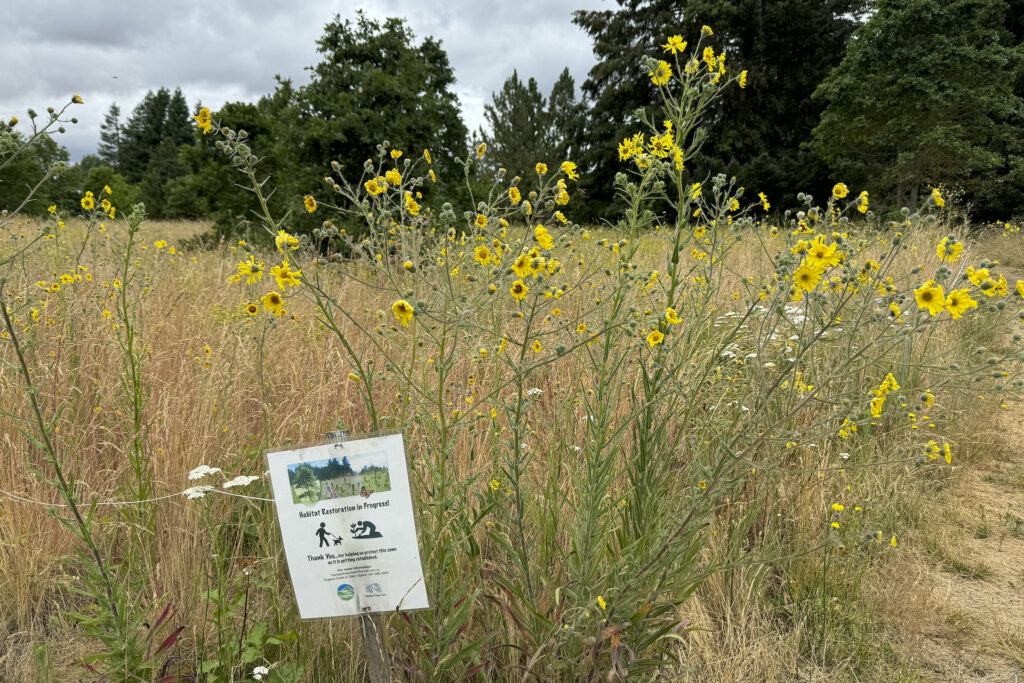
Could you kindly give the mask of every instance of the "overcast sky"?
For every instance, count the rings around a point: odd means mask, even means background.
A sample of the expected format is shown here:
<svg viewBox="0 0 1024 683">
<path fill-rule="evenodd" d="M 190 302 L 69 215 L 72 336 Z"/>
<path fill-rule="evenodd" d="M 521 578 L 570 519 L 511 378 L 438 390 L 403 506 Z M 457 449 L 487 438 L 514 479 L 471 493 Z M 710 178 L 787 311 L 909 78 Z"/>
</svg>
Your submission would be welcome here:
<svg viewBox="0 0 1024 683">
<path fill-rule="evenodd" d="M 483 106 L 515 67 L 522 77 L 534 76 L 546 93 L 566 65 L 580 85 L 593 62 L 590 38 L 570 22 L 573 9 L 616 8 L 615 0 L 520 0 L 516 1 L 454 0 L 435 2 L 408 0 L 289 0 L 222 0 L 218 3 L 176 0 L 115 2 L 110 0 L 3 0 L 0 4 L 0 24 L 5 27 L 0 72 L 0 117 L 17 116 L 24 121 L 25 108 L 59 107 L 77 92 L 86 103 L 71 109 L 80 122 L 60 138 L 75 160 L 96 150 L 100 124 L 109 105 L 116 101 L 126 116 L 148 89 L 181 87 L 191 107 L 198 99 L 214 110 L 226 101 L 252 101 L 273 89 L 275 73 L 301 84 L 308 81 L 304 67 L 317 63 L 315 43 L 323 27 L 336 13 L 347 19 L 363 8 L 371 17 L 406 16 L 418 40 L 429 35 L 441 40 L 454 68 L 464 119 L 471 131 L 483 123 Z"/>
</svg>

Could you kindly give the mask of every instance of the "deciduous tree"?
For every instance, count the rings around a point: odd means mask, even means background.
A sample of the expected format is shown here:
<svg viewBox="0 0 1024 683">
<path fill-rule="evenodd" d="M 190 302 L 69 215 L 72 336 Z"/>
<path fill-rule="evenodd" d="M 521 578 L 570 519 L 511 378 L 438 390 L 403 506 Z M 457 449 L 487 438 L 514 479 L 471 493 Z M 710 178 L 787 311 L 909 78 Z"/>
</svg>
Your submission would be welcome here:
<svg viewBox="0 0 1024 683">
<path fill-rule="evenodd" d="M 339 161 L 344 172 L 357 179 L 366 159 L 375 156 L 377 143 L 385 140 L 413 155 L 429 148 L 442 168 L 449 168 L 451 158 L 465 154 L 467 131 L 461 119 L 457 98 L 452 89 L 456 81 L 447 54 L 436 39 L 428 37 L 419 42 L 403 19 L 391 18 L 378 22 L 359 12 L 354 20 L 342 20 L 337 16 L 325 26 L 323 34 L 317 43 L 321 61 L 310 68 L 311 80 L 299 93 L 301 120 L 298 128 L 300 157 L 312 180 L 322 177 L 334 160 Z"/>
<path fill-rule="evenodd" d="M 322 182 L 336 160 L 348 181 L 359 181 L 366 160 L 377 156 L 377 145 L 385 140 L 406 154 L 400 162 L 419 159 L 424 149 L 430 149 L 437 177 L 461 182 L 461 173 L 452 160 L 466 154 L 466 133 L 454 91 L 455 76 L 441 43 L 429 37 L 418 42 L 403 19 L 390 18 L 378 23 L 359 12 L 354 20 L 332 19 L 317 43 L 321 61 L 309 68 L 311 82 L 295 89 L 289 80 L 278 78 L 278 88 L 255 103 L 228 103 L 213 118 L 235 130 L 244 129 L 261 160 L 259 170 L 261 177 L 270 177 L 270 207 L 275 216 L 289 215 L 288 228 L 302 233 L 320 224 L 320 218 L 303 210 L 302 197 L 309 193 L 329 200 L 334 192 Z M 182 157 L 191 173 L 172 180 L 167 202 L 185 212 L 215 211 L 217 218 L 216 230 L 222 237 L 242 230 L 259 207 L 253 195 L 237 187 L 238 177 L 225 170 L 225 160 L 213 148 L 213 135 L 207 135 L 197 148 L 183 148 Z"/>
<path fill-rule="evenodd" d="M 875 197 L 894 207 L 919 205 L 922 189 L 944 184 L 961 186 L 982 216 L 998 215 L 1024 206 L 1024 123 L 1021 98 L 1013 91 L 1021 69 L 1021 48 L 1005 29 L 1007 5 L 1001 0 L 878 0 L 875 14 L 853 35 L 842 62 L 816 90 L 815 98 L 828 105 L 814 134 L 814 147 L 846 182 L 869 189 Z"/>
</svg>

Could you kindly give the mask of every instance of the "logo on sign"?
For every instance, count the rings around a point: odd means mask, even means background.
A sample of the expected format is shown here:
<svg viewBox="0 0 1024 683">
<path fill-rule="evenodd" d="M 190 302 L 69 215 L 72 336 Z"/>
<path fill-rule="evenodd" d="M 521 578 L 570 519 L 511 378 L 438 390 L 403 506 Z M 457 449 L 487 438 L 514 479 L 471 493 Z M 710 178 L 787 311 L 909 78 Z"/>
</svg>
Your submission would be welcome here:
<svg viewBox="0 0 1024 683">
<path fill-rule="evenodd" d="M 339 598 L 343 600 L 351 600 L 355 595 L 355 591 L 352 585 L 347 584 L 343 584 L 338 587 L 337 592 Z"/>
</svg>

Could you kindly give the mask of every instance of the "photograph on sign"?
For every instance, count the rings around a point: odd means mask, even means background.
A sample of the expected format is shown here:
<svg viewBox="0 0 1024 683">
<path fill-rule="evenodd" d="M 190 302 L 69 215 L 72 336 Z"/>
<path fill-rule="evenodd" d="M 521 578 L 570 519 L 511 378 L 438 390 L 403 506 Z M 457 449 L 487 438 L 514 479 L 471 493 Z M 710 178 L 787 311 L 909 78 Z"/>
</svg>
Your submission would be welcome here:
<svg viewBox="0 0 1024 683">
<path fill-rule="evenodd" d="M 396 610 L 407 611 L 429 607 L 422 571 L 403 438 L 400 433 L 267 453 L 267 459 L 284 547 L 301 618 L 317 618 L 347 616 Z"/>
<path fill-rule="evenodd" d="M 378 451 L 354 458 L 345 455 L 320 461 L 297 463 L 288 466 L 288 473 L 292 502 L 310 505 L 322 500 L 348 497 L 354 495 L 366 497 L 375 492 L 380 493 L 391 491 L 386 452 Z"/>
</svg>

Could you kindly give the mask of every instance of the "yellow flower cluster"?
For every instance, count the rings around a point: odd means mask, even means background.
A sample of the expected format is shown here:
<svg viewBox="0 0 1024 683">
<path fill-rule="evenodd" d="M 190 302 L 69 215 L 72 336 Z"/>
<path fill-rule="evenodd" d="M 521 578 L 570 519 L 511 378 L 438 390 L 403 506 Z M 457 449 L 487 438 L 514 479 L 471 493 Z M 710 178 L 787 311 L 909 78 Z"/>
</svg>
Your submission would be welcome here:
<svg viewBox="0 0 1024 683">
<path fill-rule="evenodd" d="M 212 119 L 210 110 L 206 107 L 200 109 L 198 114 L 193 117 L 196 122 L 199 129 L 204 135 L 210 132 L 212 125 Z"/>
<path fill-rule="evenodd" d="M 893 375 L 889 373 L 878 387 L 871 392 L 876 396 L 870 400 L 870 411 L 873 418 L 880 418 L 887 395 L 892 391 L 898 391 L 900 387 Z"/>
</svg>

